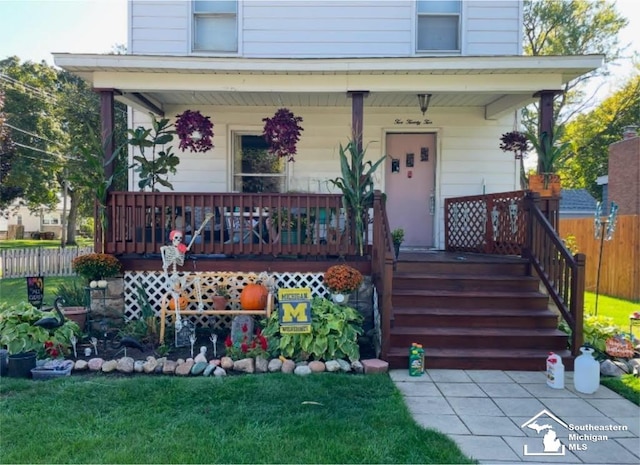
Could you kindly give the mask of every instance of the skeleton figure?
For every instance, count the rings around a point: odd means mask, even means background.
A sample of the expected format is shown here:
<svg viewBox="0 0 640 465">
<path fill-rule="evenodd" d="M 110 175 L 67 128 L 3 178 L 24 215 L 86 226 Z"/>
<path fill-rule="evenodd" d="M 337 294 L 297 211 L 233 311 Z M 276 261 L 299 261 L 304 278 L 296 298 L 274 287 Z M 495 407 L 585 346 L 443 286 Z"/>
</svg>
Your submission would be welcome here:
<svg viewBox="0 0 640 465">
<path fill-rule="evenodd" d="M 182 323 L 180 313 L 180 292 L 185 290 L 189 284 L 190 285 L 194 287 L 198 301 L 198 311 L 204 311 L 204 306 L 200 284 L 200 278 L 196 276 L 190 283 L 187 283 L 187 276 L 178 276 L 177 267 L 184 265 L 185 254 L 189 251 L 196 238 L 203 231 L 205 224 L 214 216 L 209 212 L 205 217 L 205 219 L 194 235 L 188 246 L 183 243 L 183 233 L 178 230 L 172 230 L 169 235 L 171 245 L 161 246 L 161 253 L 163 265 L 163 271 L 169 287 L 169 291 L 176 305 L 175 316 L 176 314 L 176 333 L 182 328 Z M 171 274 L 167 271 L 171 268 Z"/>
</svg>

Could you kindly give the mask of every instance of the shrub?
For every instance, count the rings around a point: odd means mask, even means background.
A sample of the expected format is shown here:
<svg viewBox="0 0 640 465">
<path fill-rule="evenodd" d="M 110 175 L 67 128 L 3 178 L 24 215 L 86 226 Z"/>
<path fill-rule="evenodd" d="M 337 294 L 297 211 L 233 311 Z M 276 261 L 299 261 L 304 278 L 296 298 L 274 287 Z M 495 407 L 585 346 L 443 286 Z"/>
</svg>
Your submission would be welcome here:
<svg viewBox="0 0 640 465">
<path fill-rule="evenodd" d="M 88 281 L 117 276 L 121 273 L 121 263 L 113 255 L 100 253 L 92 253 L 76 257 L 72 262 L 72 268 L 78 275 L 84 278 Z"/>
</svg>

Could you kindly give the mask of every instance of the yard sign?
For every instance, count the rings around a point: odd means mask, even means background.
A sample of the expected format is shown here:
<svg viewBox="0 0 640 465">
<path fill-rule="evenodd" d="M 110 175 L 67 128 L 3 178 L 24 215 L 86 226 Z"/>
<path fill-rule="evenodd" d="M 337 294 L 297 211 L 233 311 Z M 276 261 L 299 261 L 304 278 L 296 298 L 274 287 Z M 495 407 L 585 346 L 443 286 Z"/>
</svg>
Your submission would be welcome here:
<svg viewBox="0 0 640 465">
<path fill-rule="evenodd" d="M 311 333 L 311 292 L 310 288 L 295 288 L 291 289 L 278 289 L 278 296 L 280 333 L 283 334 Z"/>
</svg>

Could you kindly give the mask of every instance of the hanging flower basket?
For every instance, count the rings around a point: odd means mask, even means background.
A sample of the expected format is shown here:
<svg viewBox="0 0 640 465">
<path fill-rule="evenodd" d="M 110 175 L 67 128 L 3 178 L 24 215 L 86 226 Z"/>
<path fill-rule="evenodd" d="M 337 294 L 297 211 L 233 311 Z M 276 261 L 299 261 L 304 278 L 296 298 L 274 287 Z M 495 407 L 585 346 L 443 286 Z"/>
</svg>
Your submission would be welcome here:
<svg viewBox="0 0 640 465">
<path fill-rule="evenodd" d="M 192 152 L 205 152 L 213 148 L 212 138 L 214 134 L 212 130 L 213 124 L 208 116 L 204 116 L 198 111 L 185 110 L 182 114 L 177 115 L 177 119 L 175 125 L 176 132 L 180 140 L 179 148 L 183 150 L 189 149 Z"/>
<path fill-rule="evenodd" d="M 502 135 L 500 139 L 501 143 L 499 148 L 505 152 L 510 152 L 514 153 L 515 159 L 522 159 L 523 155 L 530 149 L 529 140 L 524 133 L 517 131 L 511 131 Z"/>
<path fill-rule="evenodd" d="M 304 121 L 302 117 L 296 116 L 286 108 L 282 108 L 277 110 L 273 117 L 269 118 L 264 118 L 265 125 L 263 131 L 263 136 L 269 145 L 269 153 L 278 155 L 280 157 L 285 157 L 290 161 L 295 161 L 294 156 L 297 152 L 296 145 L 300 138 L 301 131 L 305 130 L 298 124 Z"/>
</svg>

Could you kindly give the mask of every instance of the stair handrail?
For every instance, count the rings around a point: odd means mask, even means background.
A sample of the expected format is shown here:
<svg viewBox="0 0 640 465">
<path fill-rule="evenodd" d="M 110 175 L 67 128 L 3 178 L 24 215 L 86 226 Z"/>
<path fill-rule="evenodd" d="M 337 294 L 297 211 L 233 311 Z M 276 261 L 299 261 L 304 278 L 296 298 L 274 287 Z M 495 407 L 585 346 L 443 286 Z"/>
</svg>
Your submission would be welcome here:
<svg viewBox="0 0 640 465">
<path fill-rule="evenodd" d="M 372 281 L 378 296 L 377 303 L 380 314 L 380 340 L 381 358 L 385 359 L 388 353 L 390 345 L 390 338 L 391 322 L 393 318 L 392 295 L 393 274 L 395 263 L 395 255 L 393 249 L 393 242 L 387 214 L 385 198 L 377 189 L 374 193 L 373 210 L 373 232 L 371 257 Z"/>
<path fill-rule="evenodd" d="M 525 244 L 522 250 L 522 257 L 527 259 L 536 272 L 548 293 L 571 330 L 571 351 L 574 356 L 579 355 L 579 349 L 583 342 L 583 319 L 586 254 L 579 253 L 572 255 L 568 250 L 548 219 L 539 207 L 540 197 L 538 193 L 527 192 L 525 196 L 524 207 L 527 214 L 527 230 Z"/>
</svg>

